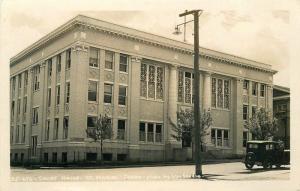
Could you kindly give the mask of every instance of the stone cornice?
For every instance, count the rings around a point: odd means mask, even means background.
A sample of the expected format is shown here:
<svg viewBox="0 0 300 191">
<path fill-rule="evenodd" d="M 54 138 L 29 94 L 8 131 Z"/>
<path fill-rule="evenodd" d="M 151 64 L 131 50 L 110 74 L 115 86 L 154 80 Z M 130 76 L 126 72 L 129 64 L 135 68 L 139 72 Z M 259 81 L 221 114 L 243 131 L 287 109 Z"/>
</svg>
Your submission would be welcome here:
<svg viewBox="0 0 300 191">
<path fill-rule="evenodd" d="M 11 59 L 11 66 L 18 62 L 18 61 L 56 38 L 66 32 L 70 30 L 74 27 L 79 26 L 81 30 L 84 30 L 85 28 L 95 30 L 111 35 L 113 35 L 139 42 L 151 45 L 158 47 L 164 48 L 183 53 L 193 55 L 193 45 L 185 43 L 164 37 L 130 28 L 118 25 L 95 19 L 80 15 L 79 15 L 50 33 L 21 52 L 12 58 Z M 261 63 L 243 58 L 228 54 L 204 48 L 200 48 L 200 56 L 207 59 L 211 59 L 228 64 L 234 65 L 255 70 L 257 70 L 275 74 L 277 71 L 271 69 L 272 66 Z"/>
</svg>

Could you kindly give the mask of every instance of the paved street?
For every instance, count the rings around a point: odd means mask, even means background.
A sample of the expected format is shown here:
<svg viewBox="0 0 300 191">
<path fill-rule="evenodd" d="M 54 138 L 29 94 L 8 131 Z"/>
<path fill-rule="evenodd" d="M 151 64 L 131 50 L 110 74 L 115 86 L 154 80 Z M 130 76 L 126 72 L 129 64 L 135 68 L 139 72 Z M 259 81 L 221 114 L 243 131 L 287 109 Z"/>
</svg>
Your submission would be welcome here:
<svg viewBox="0 0 300 191">
<path fill-rule="evenodd" d="M 124 168 L 102 169 L 50 169 L 43 169 L 29 170 L 21 168 L 12 168 L 11 173 L 11 180 L 14 181 L 112 181 L 135 180 L 192 180 L 191 177 L 194 171 L 194 165 L 181 165 L 183 166 L 138 167 Z M 264 170 L 260 167 L 256 167 L 252 170 L 247 170 L 242 162 L 234 162 L 230 163 L 210 164 L 203 165 L 203 172 L 206 176 L 206 179 L 210 181 L 221 180 L 227 180 L 231 181 L 242 180 L 289 180 L 290 169 L 289 166 L 285 166 L 278 169 Z"/>
</svg>

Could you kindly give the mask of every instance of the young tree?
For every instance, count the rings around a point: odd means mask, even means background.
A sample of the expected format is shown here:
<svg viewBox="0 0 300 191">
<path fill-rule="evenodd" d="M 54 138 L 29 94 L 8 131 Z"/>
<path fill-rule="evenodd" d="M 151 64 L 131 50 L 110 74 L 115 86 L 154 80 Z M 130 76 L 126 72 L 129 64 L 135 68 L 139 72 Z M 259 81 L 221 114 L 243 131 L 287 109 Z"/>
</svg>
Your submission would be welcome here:
<svg viewBox="0 0 300 191">
<path fill-rule="evenodd" d="M 100 161 L 102 165 L 103 144 L 103 141 L 106 139 L 110 139 L 113 135 L 113 133 L 111 119 L 105 115 L 104 116 L 100 114 L 97 118 L 94 123 L 94 127 L 88 127 L 88 129 L 86 131 L 88 137 L 93 139 L 96 142 L 100 141 L 100 153 L 101 151 L 100 157 Z"/>
<path fill-rule="evenodd" d="M 194 114 L 193 109 L 189 109 L 183 110 L 181 108 L 181 110 L 177 112 L 177 124 L 170 120 L 174 134 L 170 135 L 178 141 L 187 140 L 191 140 L 192 145 L 194 142 L 194 138 L 193 140 L 195 130 L 194 125 Z M 206 136 L 210 134 L 210 132 L 208 131 L 211 126 L 213 121 L 211 115 L 210 110 L 204 110 L 201 112 L 201 116 L 200 127 L 201 127 L 200 132 L 200 138 L 201 149 L 202 151 L 202 145 L 207 143 L 202 139 Z"/>
<path fill-rule="evenodd" d="M 274 136 L 278 130 L 277 119 L 272 117 L 272 116 L 269 111 L 268 111 L 264 108 L 260 108 L 255 114 L 255 115 L 250 118 L 248 122 L 247 120 L 245 125 L 247 129 L 249 129 L 252 134 L 254 139 L 259 140 L 268 140 Z"/>
</svg>

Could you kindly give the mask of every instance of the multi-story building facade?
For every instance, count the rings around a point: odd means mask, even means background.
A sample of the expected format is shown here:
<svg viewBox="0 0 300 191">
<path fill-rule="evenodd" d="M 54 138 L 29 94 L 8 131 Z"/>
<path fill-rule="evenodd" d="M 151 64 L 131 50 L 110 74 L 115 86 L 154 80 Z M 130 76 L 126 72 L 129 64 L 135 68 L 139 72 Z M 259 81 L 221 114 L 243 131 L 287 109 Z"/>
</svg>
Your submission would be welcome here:
<svg viewBox="0 0 300 191">
<path fill-rule="evenodd" d="M 275 139 L 280 140 L 284 142 L 286 148 L 290 148 L 290 89 L 286 87 L 275 85 L 274 84 L 273 93 L 273 113 L 274 117 L 276 117 L 278 121 L 278 131 L 276 135 L 275 134 Z"/>
<path fill-rule="evenodd" d="M 244 151 L 243 144 L 245 140 L 249 139 L 249 134 L 244 127 L 244 120 L 248 119 L 257 107 L 265 107 L 272 110 L 272 87 L 274 71 L 269 65 L 200 47 L 200 82 L 195 82 L 193 76 L 193 46 L 188 44 L 129 28 L 79 15 L 47 35 L 12 58 L 10 62 L 11 92 L 11 161 L 40 161 L 55 163 L 75 162 L 100 158 L 99 152 L 96 148 L 99 144 L 94 143 L 87 137 L 86 129 L 95 127 L 95 118 L 100 114 L 107 114 L 111 119 L 113 130 L 113 138 L 104 141 L 103 159 L 108 160 L 155 161 L 181 160 L 190 157 L 190 149 L 184 149 L 181 142 L 172 138 L 173 131 L 170 124 L 170 120 L 176 122 L 176 112 L 182 109 L 192 109 L 194 96 L 200 96 L 200 109 L 210 109 L 213 120 L 213 125 L 209 131 L 209 135 L 205 137 L 206 149 L 221 155 L 241 155 Z M 193 95 L 193 83 L 200 83 L 200 95 Z"/>
</svg>

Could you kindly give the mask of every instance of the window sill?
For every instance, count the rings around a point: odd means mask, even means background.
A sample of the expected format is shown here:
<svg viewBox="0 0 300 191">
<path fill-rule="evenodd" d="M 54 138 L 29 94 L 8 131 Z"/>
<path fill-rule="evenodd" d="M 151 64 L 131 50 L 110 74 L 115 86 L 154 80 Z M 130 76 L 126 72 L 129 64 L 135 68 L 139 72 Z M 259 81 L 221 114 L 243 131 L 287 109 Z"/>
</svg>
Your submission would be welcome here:
<svg viewBox="0 0 300 191">
<path fill-rule="evenodd" d="M 115 70 L 111 69 L 104 68 L 104 72 L 105 71 L 113 72 Z"/>
<path fill-rule="evenodd" d="M 99 65 L 98 67 L 93 66 L 89 66 L 90 68 L 95 69 L 99 69 Z"/>
<path fill-rule="evenodd" d="M 98 102 L 96 101 L 88 101 L 88 104 L 94 104 L 98 105 Z"/>
<path fill-rule="evenodd" d="M 148 98 L 140 97 L 140 101 L 141 100 L 149 101 L 156 102 L 164 103 L 164 100 L 152 99 Z"/>
<path fill-rule="evenodd" d="M 226 109 L 222 108 L 211 107 L 211 110 L 220 110 L 230 112 L 230 109 Z"/>
<path fill-rule="evenodd" d="M 118 105 L 119 107 L 123 107 L 124 108 L 128 106 L 126 105 Z"/>
<path fill-rule="evenodd" d="M 164 144 L 161 142 L 151 142 L 139 141 L 139 144 L 144 145 L 159 145 L 163 146 Z"/>
<path fill-rule="evenodd" d="M 102 103 L 107 106 L 112 106 L 114 104 L 112 103 Z"/>
<path fill-rule="evenodd" d="M 229 146 L 217 146 L 213 145 L 214 148 L 218 149 L 229 150 L 233 148 Z"/>
<path fill-rule="evenodd" d="M 118 72 L 121 74 L 127 74 L 128 76 L 128 72 L 120 71 Z"/>
</svg>

